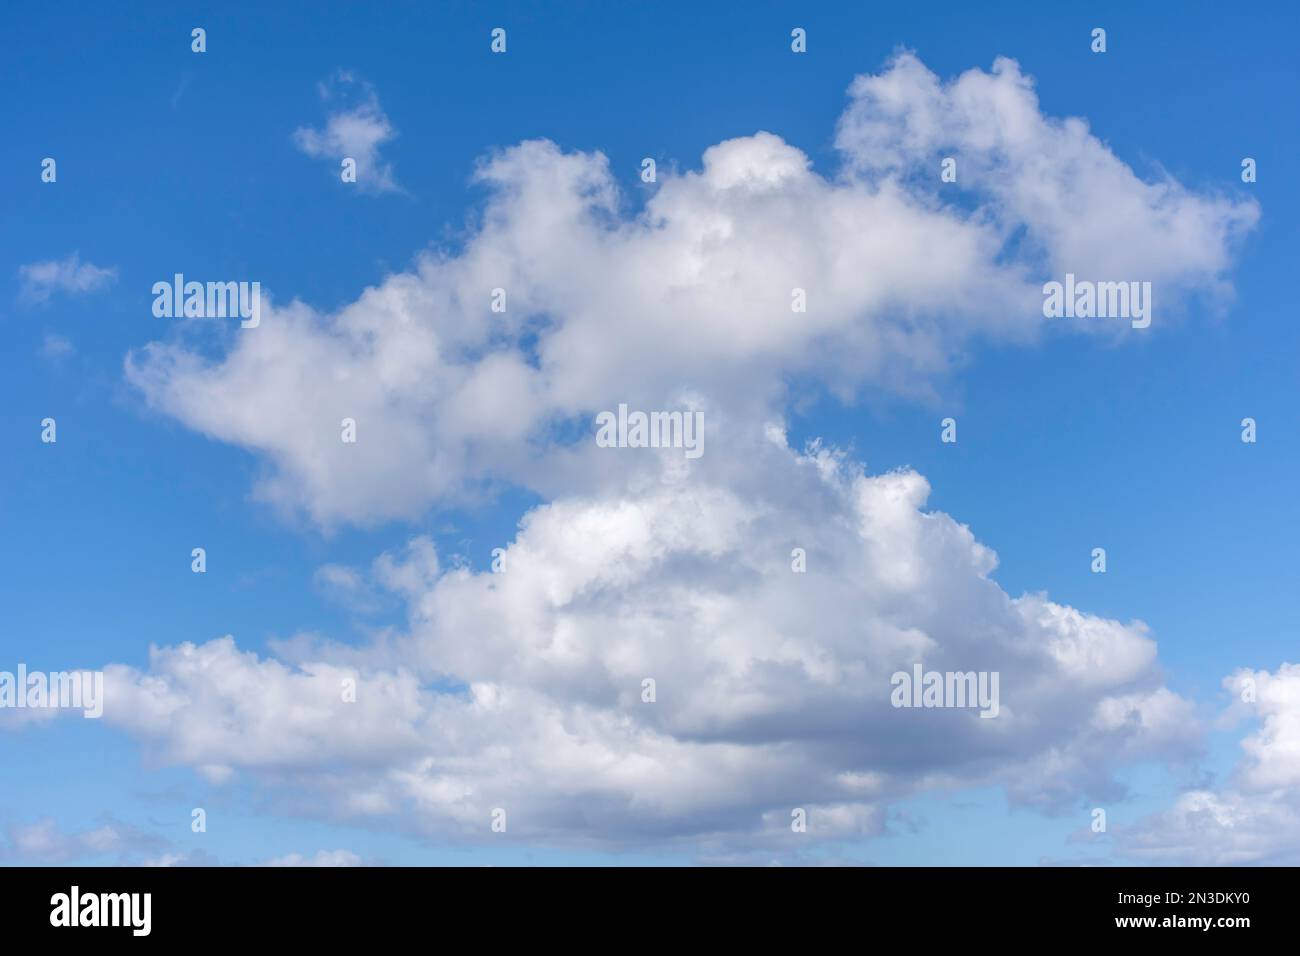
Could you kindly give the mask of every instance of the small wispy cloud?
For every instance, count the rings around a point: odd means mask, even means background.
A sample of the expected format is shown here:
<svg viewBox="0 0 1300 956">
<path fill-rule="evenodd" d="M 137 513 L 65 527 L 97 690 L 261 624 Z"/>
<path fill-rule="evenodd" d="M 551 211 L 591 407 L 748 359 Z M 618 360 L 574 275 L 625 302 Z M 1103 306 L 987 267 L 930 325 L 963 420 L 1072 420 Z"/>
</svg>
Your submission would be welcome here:
<svg viewBox="0 0 1300 956">
<path fill-rule="evenodd" d="M 39 352 L 41 356 L 47 359 L 56 360 L 71 355 L 75 350 L 73 344 L 67 337 L 54 333 L 47 333 L 44 337 Z"/>
<path fill-rule="evenodd" d="M 43 304 L 58 293 L 85 294 L 106 288 L 116 281 L 118 273 L 115 267 L 104 268 L 80 260 L 79 253 L 75 251 L 63 260 L 48 260 L 20 266 L 18 270 L 21 285 L 20 300 L 29 304 Z"/>
<path fill-rule="evenodd" d="M 356 186 L 363 191 L 374 194 L 402 191 L 395 179 L 391 163 L 384 160 L 380 154 L 380 147 L 398 135 L 382 108 L 373 87 L 349 72 L 341 71 L 327 83 L 318 84 L 322 102 L 335 104 L 337 108 L 329 114 L 323 128 L 300 127 L 294 131 L 294 141 L 300 150 L 310 157 L 328 159 L 339 165 L 347 157 L 356 162 Z"/>
<path fill-rule="evenodd" d="M 313 577 L 314 584 L 321 593 L 355 611 L 362 613 L 370 613 L 377 609 L 379 604 L 378 597 L 364 575 L 355 569 L 337 564 L 327 564 L 317 569 Z"/>
</svg>

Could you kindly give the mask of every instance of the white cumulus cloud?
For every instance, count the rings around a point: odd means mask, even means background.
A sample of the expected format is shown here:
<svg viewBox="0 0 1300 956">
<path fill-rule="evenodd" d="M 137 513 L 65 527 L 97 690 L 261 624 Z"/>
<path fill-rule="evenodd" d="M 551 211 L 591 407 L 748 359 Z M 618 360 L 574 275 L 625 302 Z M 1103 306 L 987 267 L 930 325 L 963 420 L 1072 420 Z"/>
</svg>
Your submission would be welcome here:
<svg viewBox="0 0 1300 956">
<path fill-rule="evenodd" d="M 397 132 L 379 102 L 377 94 L 371 85 L 344 71 L 338 73 L 329 83 L 320 85 L 321 100 L 333 108 L 322 128 L 300 127 L 293 132 L 294 142 L 306 155 L 327 160 L 332 163 L 337 175 L 341 174 L 341 162 L 348 157 L 356 162 L 356 186 L 363 191 L 375 194 L 400 191 L 391 164 L 381 156 L 381 146 L 397 137 Z"/>
<path fill-rule="evenodd" d="M 269 466 L 258 495 L 326 526 L 411 519 L 519 484 L 547 502 L 524 515 L 498 575 L 444 562 L 425 537 L 376 560 L 368 574 L 328 565 L 319 580 L 341 596 L 385 592 L 407 605 L 407 625 L 358 648 L 307 637 L 256 655 L 229 637 L 153 648 L 148 667 L 106 667 L 106 720 L 139 738 L 155 760 L 194 767 L 216 781 L 247 774 L 269 789 L 309 793 L 312 805 L 338 817 L 445 838 L 483 838 L 498 807 L 516 837 L 605 845 L 678 840 L 700 855 L 792 851 L 791 810 L 805 808 L 811 840 L 883 833 L 892 802 L 931 788 L 1000 785 L 1014 802 L 1053 811 L 1123 794 L 1114 771 L 1135 761 L 1184 759 L 1196 752 L 1201 732 L 1191 704 L 1162 685 L 1154 639 L 1142 621 L 1112 621 L 1032 593 L 1010 596 L 995 581 L 996 556 L 954 517 L 926 510 L 929 482 L 911 469 L 874 475 L 831 448 L 786 446 L 784 412 L 804 388 L 824 388 L 849 401 L 864 386 L 924 395 L 977 338 L 1029 344 L 1044 333 L 1041 284 L 1061 272 L 1154 282 L 1158 303 L 1227 295 L 1233 242 L 1258 216 L 1255 204 L 1199 194 L 1162 175 L 1143 180 L 1077 120 L 1046 117 L 1013 60 L 943 83 L 908 53 L 877 75 L 857 78 L 838 132 L 841 168 L 817 171 L 799 148 L 766 131 L 712 145 L 695 171 L 664 173 L 643 210 L 629 211 L 604 156 L 531 140 L 484 158 L 476 177 L 492 189 L 480 223 L 460 251 L 426 254 L 331 314 L 298 300 L 264 310 L 262 322 L 213 355 L 177 335 L 128 355 L 125 373 L 151 406 L 206 435 L 257 452 Z M 610 452 L 591 441 L 591 416 L 626 401 L 632 408 L 702 410 L 707 453 L 692 462 L 678 451 Z M 1001 704 L 995 720 L 968 709 L 905 710 L 890 706 L 890 675 L 919 663 L 928 670 L 999 673 Z M 959 159 L 958 184 L 940 184 L 938 157 L 950 149 Z M 344 142 L 329 126 L 302 139 L 323 154 Z M 380 144 L 390 129 L 371 115 L 358 142 Z M 357 421 L 357 443 L 340 442 L 341 419 Z M 792 548 L 807 550 L 807 573 L 790 569 Z M 493 289 L 506 290 L 506 311 L 491 310 Z M 795 289 L 806 292 L 807 312 L 791 310 Z M 354 678 L 355 702 L 339 692 Z"/>
<path fill-rule="evenodd" d="M 1224 685 L 1236 701 L 1228 714 L 1236 718 L 1249 716 L 1257 721 L 1256 729 L 1241 740 L 1242 757 L 1232 775 L 1221 788 L 1196 788 L 1182 793 L 1171 807 L 1118 832 L 1121 853 L 1157 863 L 1203 865 L 1300 864 L 1300 664 L 1282 664 L 1275 672 L 1242 670 L 1224 679 Z"/>
<path fill-rule="evenodd" d="M 777 419 L 799 388 L 827 388 L 849 400 L 862 385 L 924 395 L 976 337 L 1027 343 L 1044 333 L 1041 284 L 1067 270 L 1101 279 L 1151 281 L 1159 315 L 1188 295 L 1225 296 L 1233 240 L 1258 217 L 1255 203 L 1196 194 L 1165 177 L 1141 180 L 1078 120 L 1054 120 L 1041 113 L 1028 81 L 1008 59 L 944 85 L 914 57 L 904 53 L 881 74 L 857 79 L 837 135 L 844 167 L 834 176 L 815 171 L 803 151 L 764 131 L 706 149 L 700 170 L 664 174 L 643 210 L 628 213 L 603 154 L 566 152 L 549 141 L 527 141 L 484 159 L 476 178 L 493 189 L 480 225 L 459 253 L 426 254 L 331 314 L 300 301 L 265 310 L 261 326 L 215 357 L 177 340 L 152 343 L 128 356 L 127 375 L 151 405 L 206 435 L 256 451 L 272 466 L 258 488 L 259 497 L 328 525 L 418 517 L 432 505 L 455 505 L 507 481 L 555 495 L 612 466 L 554 441 L 555 435 L 625 401 L 635 408 L 699 407 L 715 423 Z M 935 151 L 945 147 L 953 136 L 962 165 L 958 184 L 940 184 Z M 1092 321 L 1067 327 L 1127 334 L 1126 324 Z M 358 443 L 339 442 L 341 419 L 357 421 Z M 493 289 L 506 292 L 506 311 L 491 311 Z M 807 312 L 791 311 L 796 288 L 806 293 Z"/>
<path fill-rule="evenodd" d="M 698 851 L 787 841 L 791 809 L 806 808 L 813 839 L 880 833 L 890 803 L 925 788 L 1000 784 L 1014 801 L 1050 810 L 1074 807 L 1081 794 L 1117 795 L 1113 770 L 1136 760 L 1185 758 L 1197 748 L 1198 728 L 1190 704 L 1160 685 L 1154 643 L 1141 623 L 1100 619 L 1031 593 L 1012 599 L 991 579 L 996 557 L 952 517 L 924 510 L 929 484 L 913 471 L 871 476 L 821 448 L 802 455 L 771 442 L 749 449 L 751 482 L 740 489 L 666 474 L 656 488 L 553 501 L 528 513 L 498 573 L 439 567 L 425 538 L 379 563 L 374 578 L 400 590 L 409 607 L 407 628 L 370 648 L 288 643 L 281 659 L 239 651 L 231 638 L 153 651 L 149 669 L 107 668 L 105 719 L 139 737 L 157 760 L 194 766 L 218 780 L 246 772 L 272 788 L 306 788 L 338 814 L 448 839 L 486 833 L 494 808 L 507 809 L 510 832 L 545 839 L 615 845 L 661 838 L 691 841 Z M 1000 714 L 983 720 L 975 709 L 906 710 L 890 705 L 891 675 L 918 663 L 928 670 L 999 672 Z M 347 675 L 357 675 L 356 702 L 344 702 L 338 689 Z M 808 571 L 792 572 L 790 551 L 806 546 Z M 646 678 L 655 680 L 656 701 L 642 700 Z"/>
</svg>

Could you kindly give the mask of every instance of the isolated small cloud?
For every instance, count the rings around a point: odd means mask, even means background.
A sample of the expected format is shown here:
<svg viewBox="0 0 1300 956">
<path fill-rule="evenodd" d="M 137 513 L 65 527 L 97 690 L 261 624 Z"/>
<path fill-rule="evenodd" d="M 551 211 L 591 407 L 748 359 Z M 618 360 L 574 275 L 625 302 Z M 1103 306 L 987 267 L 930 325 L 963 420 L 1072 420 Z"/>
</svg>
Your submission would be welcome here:
<svg viewBox="0 0 1300 956">
<path fill-rule="evenodd" d="M 48 359 L 58 359 L 72 354 L 75 350 L 71 340 L 64 336 L 54 333 L 49 333 L 44 336 L 39 352 L 41 356 Z"/>
<path fill-rule="evenodd" d="M 309 156 L 333 161 L 337 171 L 345 158 L 352 158 L 356 164 L 356 185 L 363 191 L 375 194 L 402 191 L 395 180 L 391 163 L 384 160 L 380 154 L 380 147 L 398 134 L 380 105 L 373 87 L 349 73 L 341 72 L 329 83 L 320 85 L 321 98 L 328 104 L 340 100 L 339 107 L 329 114 L 323 128 L 300 127 L 294 131 L 294 140 L 299 149 Z"/>
<path fill-rule="evenodd" d="M 78 295 L 101 290 L 111 285 L 116 281 L 118 273 L 115 267 L 104 268 L 80 260 L 79 253 L 75 251 L 63 260 L 48 260 L 20 266 L 18 272 L 21 285 L 20 300 L 30 304 L 43 304 L 59 293 Z"/>
</svg>

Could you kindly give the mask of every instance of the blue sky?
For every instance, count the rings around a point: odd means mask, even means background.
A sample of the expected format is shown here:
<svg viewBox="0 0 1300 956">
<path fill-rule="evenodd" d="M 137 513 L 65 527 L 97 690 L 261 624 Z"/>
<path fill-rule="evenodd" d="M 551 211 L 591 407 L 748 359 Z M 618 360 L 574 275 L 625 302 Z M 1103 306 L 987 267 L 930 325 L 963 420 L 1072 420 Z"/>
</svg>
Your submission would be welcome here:
<svg viewBox="0 0 1300 956">
<path fill-rule="evenodd" d="M 150 342 L 171 341 L 215 362 L 235 350 L 231 326 L 182 333 L 151 314 L 151 285 L 178 272 L 201 279 L 258 279 L 279 308 L 295 298 L 330 316 L 430 251 L 456 259 L 479 234 L 493 189 L 473 176 L 484 156 L 541 137 L 567 152 L 603 153 L 620 196 L 614 216 L 631 222 L 656 191 L 639 180 L 641 157 L 654 157 L 663 179 L 698 170 L 710 146 L 767 130 L 808 156 L 812 172 L 833 182 L 846 167 L 835 138 L 854 76 L 883 73 L 902 47 L 945 83 L 1006 55 L 1030 78 L 1044 117 L 1085 117 L 1093 136 L 1146 183 L 1170 176 L 1194 196 L 1258 204 L 1258 220 L 1228 245 L 1218 296 L 1178 292 L 1146 335 L 1049 334 L 1029 343 L 994 334 L 996 315 L 914 394 L 864 376 L 847 400 L 822 385 L 815 362 L 789 374 L 801 393 L 782 407 L 791 448 L 820 437 L 875 474 L 912 467 L 930 483 L 927 509 L 950 514 L 1000 559 L 992 578 L 1011 598 L 1034 591 L 1099 618 L 1145 622 L 1159 650 L 1151 673 L 1205 723 L 1191 754 L 1158 744 L 1112 768 L 1122 787 L 1099 796 L 1083 786 L 1049 808 L 1021 805 L 990 775 L 941 786 L 909 775 L 871 826 L 822 839 L 797 858 L 908 864 L 1143 861 L 1133 848 L 1170 834 L 1165 811 L 1189 788 L 1244 802 L 1263 792 L 1276 821 L 1299 778 L 1241 763 L 1243 736 L 1262 733 L 1269 752 L 1286 751 L 1266 725 L 1215 723 L 1231 702 L 1222 680 L 1242 668 L 1273 673 L 1296 658 L 1297 400 L 1297 335 L 1289 291 L 1297 239 L 1298 73 L 1291 45 L 1298 17 L 1287 4 L 1259 4 L 1248 17 L 1206 4 L 957 7 L 919 10 L 832 4 L 809 15 L 782 4 L 481 5 L 141 5 L 128 19 L 88 6 L 31 3 L 10 9 L 0 39 L 4 59 L 3 244 L 0 498 L 3 628 L 0 669 L 150 668 L 149 649 L 234 635 L 240 650 L 275 657 L 276 643 L 306 632 L 354 649 L 409 626 L 400 594 L 348 601 L 320 583 L 321 566 L 363 568 L 420 534 L 435 542 L 444 571 L 460 560 L 482 573 L 529 509 L 561 495 L 563 468 L 536 487 L 504 465 L 476 501 L 432 498 L 400 517 L 371 511 L 321 523 L 310 508 L 269 506 L 254 491 L 278 465 L 272 439 L 242 442 L 146 396 L 123 365 Z M 543 828 L 493 843 L 406 808 L 381 816 L 350 813 L 330 786 L 285 781 L 299 771 L 252 761 L 218 783 L 139 726 L 66 719 L 0 731 L 3 862 L 122 862 L 169 858 L 238 864 L 343 849 L 364 861 L 396 863 L 689 862 L 783 856 L 763 838 L 685 823 L 661 844 L 619 830 Z M 379 147 L 400 188 L 378 193 L 341 184 L 335 163 L 305 154 L 293 131 L 324 128 L 345 70 L 397 132 Z M 36 302 L 19 268 L 72 256 L 115 274 L 88 291 L 56 286 Z M 1079 838 L 1098 804 L 1136 840 Z M 1221 845 L 1188 851 L 1171 836 L 1170 859 L 1223 861 Z M 1275 851 L 1245 862 L 1300 859 L 1300 828 Z M 310 400 L 286 384 L 260 415 Z M 938 442 L 939 419 L 958 418 L 958 444 Z M 208 833 L 190 833 L 190 808 L 208 809 Z M 190 573 L 190 548 L 207 548 L 208 573 Z M 507 28 L 508 53 L 491 55 L 489 31 Z M 41 444 L 39 422 L 57 418 L 58 444 Z M 1107 574 L 1089 573 L 1090 551 L 1107 548 Z M 117 836 L 96 851 L 84 836 L 108 826 Z M 791 28 L 807 29 L 808 53 L 790 52 Z M 1257 419 L 1258 442 L 1240 442 L 1240 420 Z M 40 182 L 40 161 L 57 158 L 57 183 Z M 1106 28 L 1107 52 L 1090 52 L 1089 32 Z M 1258 182 L 1241 182 L 1240 161 L 1257 159 Z M 194 26 L 207 29 L 207 53 L 189 49 Z M 1101 219 L 1110 195 L 1086 196 Z"/>
</svg>

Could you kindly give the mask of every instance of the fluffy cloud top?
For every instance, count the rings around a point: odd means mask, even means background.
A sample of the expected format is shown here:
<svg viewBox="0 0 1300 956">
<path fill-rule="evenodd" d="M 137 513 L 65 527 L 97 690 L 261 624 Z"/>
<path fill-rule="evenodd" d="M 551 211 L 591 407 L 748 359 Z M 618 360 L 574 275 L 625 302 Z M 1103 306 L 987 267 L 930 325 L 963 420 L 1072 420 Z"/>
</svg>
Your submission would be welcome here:
<svg viewBox="0 0 1300 956">
<path fill-rule="evenodd" d="M 1154 862 L 1203 865 L 1236 865 L 1255 864 L 1294 865 L 1300 861 L 1300 664 L 1282 664 L 1275 672 L 1242 670 L 1223 680 L 1235 701 L 1229 716 L 1251 715 L 1259 722 L 1256 730 L 1241 741 L 1243 756 L 1231 779 L 1220 789 L 1199 788 L 1183 793 L 1169 810 L 1154 815 L 1119 833 L 1122 852 Z"/>
<path fill-rule="evenodd" d="M 857 172 L 882 181 L 911 180 L 914 187 L 935 195 L 943 186 L 932 172 L 946 155 L 958 159 L 958 184 L 989 196 L 981 211 L 995 219 L 1003 236 L 1021 227 L 1053 276 L 1070 271 L 1090 280 L 1145 279 L 1163 290 L 1187 285 L 1215 287 L 1218 275 L 1229 266 L 1230 243 L 1257 222 L 1258 205 L 1192 193 L 1166 174 L 1154 182 L 1143 181 L 1091 132 L 1082 118 L 1057 120 L 1041 114 L 1031 81 L 1011 58 L 998 58 L 990 73 L 972 69 L 946 85 L 912 55 L 901 55 L 885 75 L 857 77 L 850 89 L 851 104 L 841 121 L 837 142 Z"/>
<path fill-rule="evenodd" d="M 433 503 L 454 504 L 495 481 L 518 482 L 546 495 L 572 490 L 575 475 L 604 467 L 556 444 L 554 435 L 624 401 L 639 408 L 704 407 L 712 421 L 777 419 L 794 381 L 814 381 L 847 397 L 863 383 L 919 393 L 976 336 L 1029 342 L 1043 330 L 1041 284 L 1065 271 L 1099 279 L 1151 281 L 1160 310 L 1193 292 L 1223 293 L 1232 240 L 1258 216 L 1255 204 L 1197 195 L 1168 179 L 1144 183 L 1078 120 L 1055 121 L 1041 113 L 1028 81 L 1008 59 L 944 85 L 913 56 L 903 54 L 883 74 L 856 79 L 837 135 L 844 168 L 836 178 L 816 173 L 802 151 L 765 131 L 706 149 L 700 171 L 665 174 L 642 211 L 626 214 L 604 155 L 565 152 L 549 141 L 527 141 L 485 159 L 476 177 L 494 189 L 480 226 L 459 254 L 422 256 L 410 271 L 390 276 L 335 314 L 321 314 L 300 301 L 272 310 L 222 356 L 205 356 L 179 340 L 152 344 L 128 357 L 127 374 L 152 405 L 207 435 L 257 451 L 273 465 L 259 495 L 326 525 L 418 516 Z M 937 154 L 948 148 L 960 157 L 958 184 L 940 184 Z M 338 425 L 345 416 L 358 422 L 358 444 L 341 444 Z M 806 291 L 807 312 L 792 312 L 794 289 Z M 493 289 L 506 292 L 506 312 L 491 311 Z M 1095 322 L 1073 328 L 1122 328 Z M 358 125 L 386 131 L 386 121 Z"/>
</svg>

